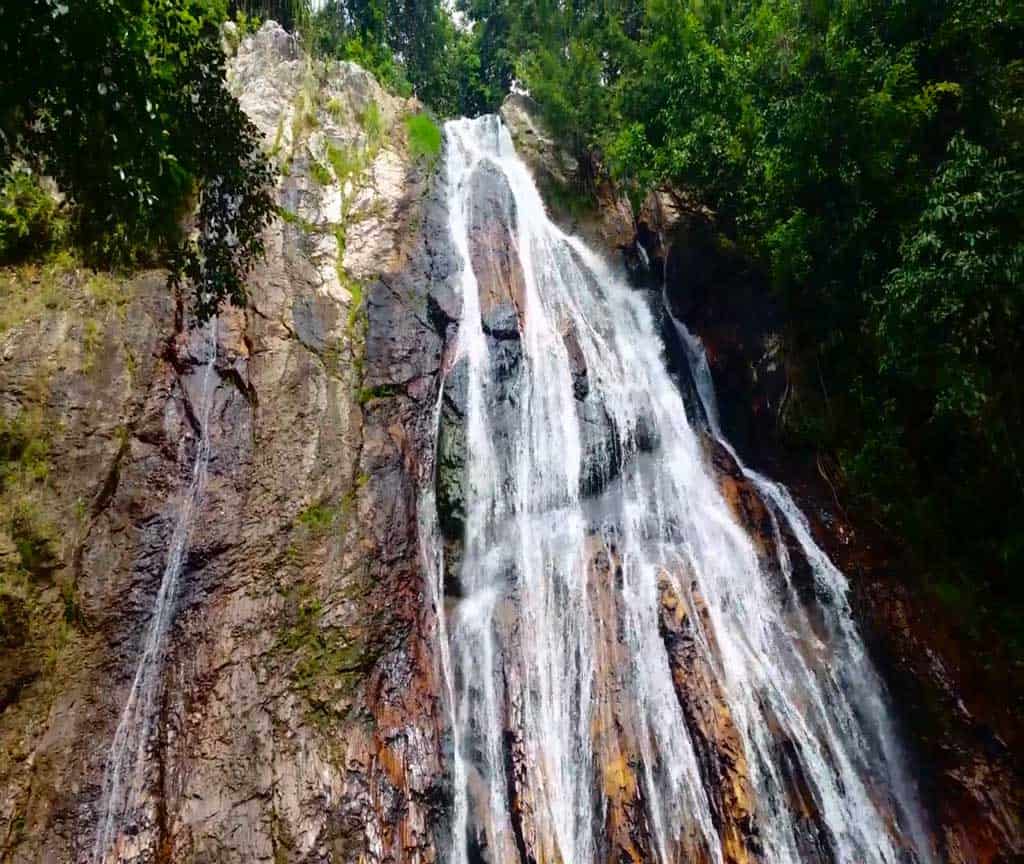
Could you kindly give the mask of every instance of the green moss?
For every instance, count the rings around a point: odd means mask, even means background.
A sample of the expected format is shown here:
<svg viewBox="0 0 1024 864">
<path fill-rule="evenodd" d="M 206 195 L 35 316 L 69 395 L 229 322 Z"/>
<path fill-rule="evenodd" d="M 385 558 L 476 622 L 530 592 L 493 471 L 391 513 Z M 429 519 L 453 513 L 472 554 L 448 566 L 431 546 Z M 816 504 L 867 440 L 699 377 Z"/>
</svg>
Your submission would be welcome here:
<svg viewBox="0 0 1024 864">
<path fill-rule="evenodd" d="M 125 365 L 131 381 L 133 385 L 137 378 L 138 362 L 128 342 L 126 340 L 123 344 L 124 351 Z"/>
<path fill-rule="evenodd" d="M 364 405 L 373 400 L 378 399 L 391 398 L 401 393 L 401 388 L 394 385 L 387 384 L 370 387 L 362 387 L 357 392 L 357 400 L 360 405 Z"/>
<path fill-rule="evenodd" d="M 284 613 L 287 624 L 280 634 L 275 648 L 289 656 L 290 665 L 289 676 L 292 687 L 306 699 L 311 716 L 329 723 L 333 719 L 339 704 L 351 694 L 374 659 L 364 642 L 339 628 L 325 625 L 323 604 L 308 585 L 301 585 L 288 593 Z"/>
<path fill-rule="evenodd" d="M 384 122 L 379 106 L 376 102 L 370 102 L 361 114 L 360 124 L 367 140 L 367 147 L 372 150 L 378 148 L 382 140 L 384 132 Z"/>
<path fill-rule="evenodd" d="M 48 313 L 82 307 L 82 288 L 89 309 L 102 312 L 115 311 L 123 320 L 131 299 L 130 284 L 124 279 L 107 272 L 89 270 L 67 249 L 49 256 L 44 262 L 27 264 L 11 269 L 0 270 L 0 334 Z M 95 321 L 91 332 L 84 333 L 84 338 L 88 339 L 95 336 Z M 82 316 L 89 320 L 88 311 Z"/>
<path fill-rule="evenodd" d="M 331 117 L 337 122 L 341 122 L 345 115 L 345 105 L 336 97 L 328 101 L 326 108 Z"/>
<path fill-rule="evenodd" d="M 18 555 L 20 569 L 30 575 L 39 575 L 52 569 L 56 556 L 57 532 L 47 517 L 43 503 L 43 494 L 51 469 L 48 457 L 49 443 L 44 431 L 43 422 L 40 413 L 23 413 L 11 421 L 0 420 L 0 526 L 12 540 Z"/>
<path fill-rule="evenodd" d="M 85 288 L 89 297 L 99 306 L 116 310 L 119 314 L 123 316 L 130 300 L 130 295 L 126 281 L 114 278 L 110 273 L 94 272 L 86 282 Z"/>
<path fill-rule="evenodd" d="M 410 152 L 415 159 L 425 159 L 432 163 L 436 162 L 440 154 L 442 145 L 442 134 L 440 129 L 429 115 L 422 113 L 406 117 L 405 122 Z"/>
<path fill-rule="evenodd" d="M 311 179 L 320 186 L 328 186 L 332 185 L 334 178 L 329 170 L 317 160 L 313 159 L 310 163 L 309 171 Z"/>
<path fill-rule="evenodd" d="M 328 142 L 326 148 L 326 156 L 340 185 L 344 185 L 346 181 L 355 177 L 363 171 L 367 164 L 365 152 L 357 148 L 340 147 Z"/>
<path fill-rule="evenodd" d="M 281 151 L 283 143 L 284 127 L 284 115 L 282 114 L 280 118 L 276 129 L 274 141 L 269 154 L 272 157 L 276 157 Z"/>
<path fill-rule="evenodd" d="M 321 504 L 315 504 L 308 507 L 299 514 L 298 523 L 314 534 L 324 534 L 336 523 L 339 513 L 337 509 Z"/>
<path fill-rule="evenodd" d="M 11 270 L 0 271 L 0 334 L 42 315 L 45 311 L 62 309 L 69 305 L 70 298 L 66 282 L 73 277 L 78 262 L 68 253 L 53 256 L 44 265 L 30 264 Z"/>
<path fill-rule="evenodd" d="M 337 265 L 339 272 L 339 281 L 344 282 L 348 275 L 343 270 L 342 263 L 345 255 L 347 240 L 347 226 L 343 223 L 334 226 L 334 234 L 337 245 Z"/>
<path fill-rule="evenodd" d="M 24 412 L 9 421 L 0 417 L 0 491 L 21 485 L 44 481 L 49 475 L 50 467 L 48 459 L 49 443 L 44 431 L 43 419 L 39 412 Z"/>
<path fill-rule="evenodd" d="M 357 326 L 363 311 L 362 307 L 363 301 L 363 285 L 357 280 L 349 278 L 344 283 L 351 293 L 351 299 L 348 312 L 347 327 L 349 334 L 354 337 L 357 332 Z"/>
<path fill-rule="evenodd" d="M 52 494 L 48 484 L 51 471 L 49 460 L 49 444 L 41 412 L 24 412 L 13 419 L 0 419 L 0 640 L 6 645 L 19 645 L 33 637 L 44 638 L 47 632 L 46 616 L 39 603 L 39 584 L 48 578 L 57 566 L 59 536 L 52 518 Z"/>
<path fill-rule="evenodd" d="M 292 147 L 293 153 L 298 145 L 318 124 L 316 112 L 319 87 L 312 65 L 308 65 L 301 88 L 300 86 L 293 108 L 292 129 Z"/>
<path fill-rule="evenodd" d="M 306 220 L 298 214 L 279 206 L 276 210 L 277 215 L 286 223 L 297 227 L 305 233 L 314 233 L 318 231 L 318 226 Z"/>
<path fill-rule="evenodd" d="M 83 333 L 82 337 L 84 357 L 83 362 L 83 370 L 87 373 L 93 369 L 98 352 L 102 345 L 103 339 L 102 333 L 98 320 L 89 317 L 83 323 Z"/>
</svg>

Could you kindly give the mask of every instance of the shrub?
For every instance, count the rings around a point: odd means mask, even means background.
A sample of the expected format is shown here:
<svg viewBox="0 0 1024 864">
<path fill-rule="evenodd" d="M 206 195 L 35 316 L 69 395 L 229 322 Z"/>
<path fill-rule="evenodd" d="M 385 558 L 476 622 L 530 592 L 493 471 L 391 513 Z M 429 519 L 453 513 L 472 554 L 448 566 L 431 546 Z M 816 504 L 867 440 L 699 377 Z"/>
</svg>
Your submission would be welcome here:
<svg viewBox="0 0 1024 864">
<path fill-rule="evenodd" d="M 424 158 L 433 161 L 439 157 L 442 144 L 442 134 L 440 128 L 428 115 L 421 113 L 408 116 L 405 121 L 406 125 L 410 150 L 413 157 L 417 159 Z"/>
<path fill-rule="evenodd" d="M 26 170 L 12 169 L 4 177 L 0 197 L 0 262 L 9 263 L 25 257 L 35 251 L 48 251 L 65 236 L 67 228 L 66 220 L 56 199 L 44 188 L 37 175 Z"/>
</svg>

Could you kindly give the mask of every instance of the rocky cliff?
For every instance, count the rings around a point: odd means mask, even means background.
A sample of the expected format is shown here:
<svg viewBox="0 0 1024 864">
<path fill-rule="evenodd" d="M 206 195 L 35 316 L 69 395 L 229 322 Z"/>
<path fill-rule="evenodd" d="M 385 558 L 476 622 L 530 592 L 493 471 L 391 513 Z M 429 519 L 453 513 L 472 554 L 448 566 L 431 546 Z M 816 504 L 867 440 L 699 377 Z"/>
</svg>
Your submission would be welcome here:
<svg viewBox="0 0 1024 864">
<path fill-rule="evenodd" d="M 157 731 L 144 745 L 142 796 L 105 860 L 197 862 L 435 861 L 432 833 L 442 796 L 431 610 L 422 581 L 415 511 L 422 478 L 431 473 L 431 395 L 441 354 L 448 261 L 437 222 L 437 165 L 410 155 L 404 122 L 420 106 L 389 96 L 364 70 L 350 64 L 313 64 L 281 29 L 271 24 L 240 44 L 230 79 L 281 171 L 277 192 L 281 216 L 268 232 L 267 258 L 250 277 L 248 308 L 225 310 L 218 321 L 208 480 L 190 538 L 163 668 Z M 4 504 L 0 548 L 3 653 L 0 662 L 0 859 L 15 862 L 89 861 L 102 803 L 106 760 L 138 663 L 178 508 L 187 489 L 200 433 L 197 407 L 207 331 L 191 321 L 188 298 L 172 296 L 160 271 L 123 279 L 89 274 L 70 262 L 4 274 L 5 313 L 0 340 L 0 447 Z"/>
</svg>

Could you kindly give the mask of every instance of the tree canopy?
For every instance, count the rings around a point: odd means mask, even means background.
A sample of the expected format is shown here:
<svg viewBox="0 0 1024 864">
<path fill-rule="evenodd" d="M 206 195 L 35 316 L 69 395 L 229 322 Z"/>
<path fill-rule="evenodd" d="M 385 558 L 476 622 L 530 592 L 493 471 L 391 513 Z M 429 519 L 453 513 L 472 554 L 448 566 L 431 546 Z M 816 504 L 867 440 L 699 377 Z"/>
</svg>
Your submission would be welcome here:
<svg viewBox="0 0 1024 864">
<path fill-rule="evenodd" d="M 226 88 L 218 31 L 227 9 L 219 0 L 31 0 L 27 3 L 1 0 L 0 9 L 0 159 L 9 214 L 0 227 L 0 254 L 9 257 L 25 250 L 31 231 L 17 219 L 19 201 L 31 200 L 43 208 L 41 195 L 30 192 L 35 177 L 51 176 L 67 199 L 68 228 L 93 263 L 124 265 L 155 254 L 171 261 L 176 278 L 187 277 L 194 283 L 203 312 L 210 312 L 221 299 L 244 300 L 243 278 L 251 260 L 262 251 L 261 230 L 271 216 L 270 169 L 259 149 L 259 135 Z M 195 206 L 195 232 L 183 233 L 181 225 Z"/>
<path fill-rule="evenodd" d="M 1004 622 L 1023 651 L 1021 571 L 1024 567 L 1024 392 L 1018 378 L 1024 354 L 1024 6 L 1011 0 L 890 3 L 883 0 L 575 0 L 571 2 L 462 0 L 480 35 L 481 66 L 502 88 L 513 75 L 531 92 L 563 139 L 603 162 L 638 200 L 659 183 L 685 188 L 717 212 L 719 228 L 767 270 L 792 322 L 790 336 L 804 367 L 818 371 L 790 432 L 799 443 L 835 454 L 848 496 L 909 542 L 937 591 L 985 624 Z"/>
</svg>

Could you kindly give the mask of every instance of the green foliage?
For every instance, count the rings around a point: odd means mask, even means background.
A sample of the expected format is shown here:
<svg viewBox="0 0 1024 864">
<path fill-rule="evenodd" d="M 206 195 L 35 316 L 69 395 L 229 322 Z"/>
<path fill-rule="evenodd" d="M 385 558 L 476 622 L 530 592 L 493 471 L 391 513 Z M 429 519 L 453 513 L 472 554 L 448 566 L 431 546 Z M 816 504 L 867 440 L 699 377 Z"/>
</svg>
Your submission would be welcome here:
<svg viewBox="0 0 1024 864">
<path fill-rule="evenodd" d="M 841 466 L 847 492 L 859 506 L 904 537 L 946 597 L 976 598 L 969 605 L 989 623 L 1021 618 L 1024 523 L 1024 390 L 1017 379 L 1024 352 L 1024 6 L 1009 1 L 951 0 L 939 4 L 770 0 L 739 4 L 715 0 L 585 0 L 567 5 L 505 0 L 461 0 L 479 50 L 481 79 L 506 91 L 515 77 L 538 100 L 551 127 L 589 164 L 601 160 L 629 191 L 636 206 L 659 183 L 680 186 L 716 210 L 720 227 L 768 270 L 792 321 L 795 346 L 822 389 L 793 406 L 786 426 L 806 444 L 832 452 Z M 1020 626 L 1010 636 L 1024 650 Z"/>
<path fill-rule="evenodd" d="M 242 35 L 257 30 L 262 20 L 274 20 L 286 29 L 292 31 L 298 31 L 308 26 L 312 14 L 310 0 L 228 0 L 228 13 L 238 24 Z"/>
<path fill-rule="evenodd" d="M 899 249 L 898 262 L 883 285 L 877 303 L 876 329 L 882 370 L 933 393 L 934 413 L 976 420 L 985 415 L 984 434 L 994 433 L 1010 406 L 999 405 L 993 417 L 988 403 L 993 394 L 992 370 L 1021 355 L 1024 337 L 1020 330 L 1024 308 L 1024 172 L 1009 168 L 1006 157 L 996 157 L 958 132 L 949 142 L 946 159 L 925 189 L 924 209 L 906 231 Z"/>
<path fill-rule="evenodd" d="M 415 95 L 440 116 L 478 113 L 495 108 L 503 94 L 502 90 L 489 84 L 481 67 L 480 40 L 477 32 L 457 27 L 443 0 L 326 0 L 299 28 L 316 55 L 351 61 L 372 72 L 382 85 L 401 96 Z"/>
<path fill-rule="evenodd" d="M 384 133 L 384 123 L 379 107 L 376 102 L 370 102 L 363 112 L 359 122 L 367 139 L 367 147 L 372 150 L 379 147 Z"/>
<path fill-rule="evenodd" d="M 0 261 L 10 262 L 19 260 L 31 254 L 48 251 L 60 243 L 67 235 L 67 222 L 56 199 L 42 186 L 37 175 L 29 171 L 12 168 L 3 177 L 0 189 Z"/>
<path fill-rule="evenodd" d="M 30 638 L 37 590 L 36 583 L 50 574 L 56 566 L 58 535 L 45 510 L 46 484 L 50 474 L 49 443 L 44 433 L 41 415 L 25 412 L 10 419 L 0 418 L 0 646 L 18 646 Z"/>
<path fill-rule="evenodd" d="M 431 162 L 435 161 L 440 155 L 442 144 L 442 136 L 440 128 L 428 115 L 422 113 L 408 116 L 405 121 L 410 151 L 413 157 L 417 159 L 425 159 Z"/>
<path fill-rule="evenodd" d="M 357 395 L 357 402 L 361 405 L 365 405 L 374 400 L 391 398 L 397 395 L 401 392 L 398 386 L 387 384 L 370 387 L 363 387 L 358 390 Z"/>
<path fill-rule="evenodd" d="M 322 504 L 316 504 L 308 507 L 299 514 L 298 522 L 315 534 L 323 534 L 336 523 L 339 514 L 337 508 L 332 508 Z"/>
<path fill-rule="evenodd" d="M 65 282 L 73 277 L 79 262 L 67 251 L 52 256 L 42 265 L 29 263 L 19 267 L 0 270 L 0 335 L 40 315 L 46 310 L 64 309 L 68 300 Z"/>
<path fill-rule="evenodd" d="M 328 141 L 326 148 L 326 155 L 336 178 L 340 184 L 357 175 L 362 169 L 363 158 L 357 148 L 338 147 Z"/>
<path fill-rule="evenodd" d="M 312 18 L 307 33 L 309 43 L 315 53 L 321 56 L 353 62 L 372 72 L 383 86 L 400 95 L 407 96 L 412 94 L 413 88 L 407 76 L 406 67 L 397 59 L 395 48 L 388 43 L 387 8 L 379 2 L 349 2 L 345 0 L 327 0 Z"/>
<path fill-rule="evenodd" d="M 82 0 L 74 3 L 34 0 L 26 7 L 0 3 L 0 134 L 0 169 L 7 178 L 17 163 L 52 177 L 69 201 L 68 211 L 75 237 L 91 263 L 128 264 L 157 255 L 171 262 L 176 281 L 187 277 L 196 288 L 200 313 L 210 313 L 221 300 L 244 301 L 243 278 L 252 259 L 262 253 L 261 231 L 271 214 L 270 171 L 258 148 L 259 135 L 226 89 L 218 28 L 227 13 L 221 0 L 151 0 L 143 5 L 127 0 Z M 195 207 L 196 238 L 181 236 L 180 218 Z"/>
<path fill-rule="evenodd" d="M 307 586 L 289 593 L 285 614 L 288 624 L 281 633 L 276 647 L 290 655 L 290 678 L 293 686 L 308 702 L 315 716 L 327 720 L 357 685 L 375 657 L 361 639 L 338 628 L 325 625 L 323 605 Z"/>
<path fill-rule="evenodd" d="M 328 186 L 332 184 L 334 179 L 330 171 L 323 165 L 315 159 L 311 159 L 309 166 L 309 173 L 312 180 L 320 186 Z"/>
</svg>

